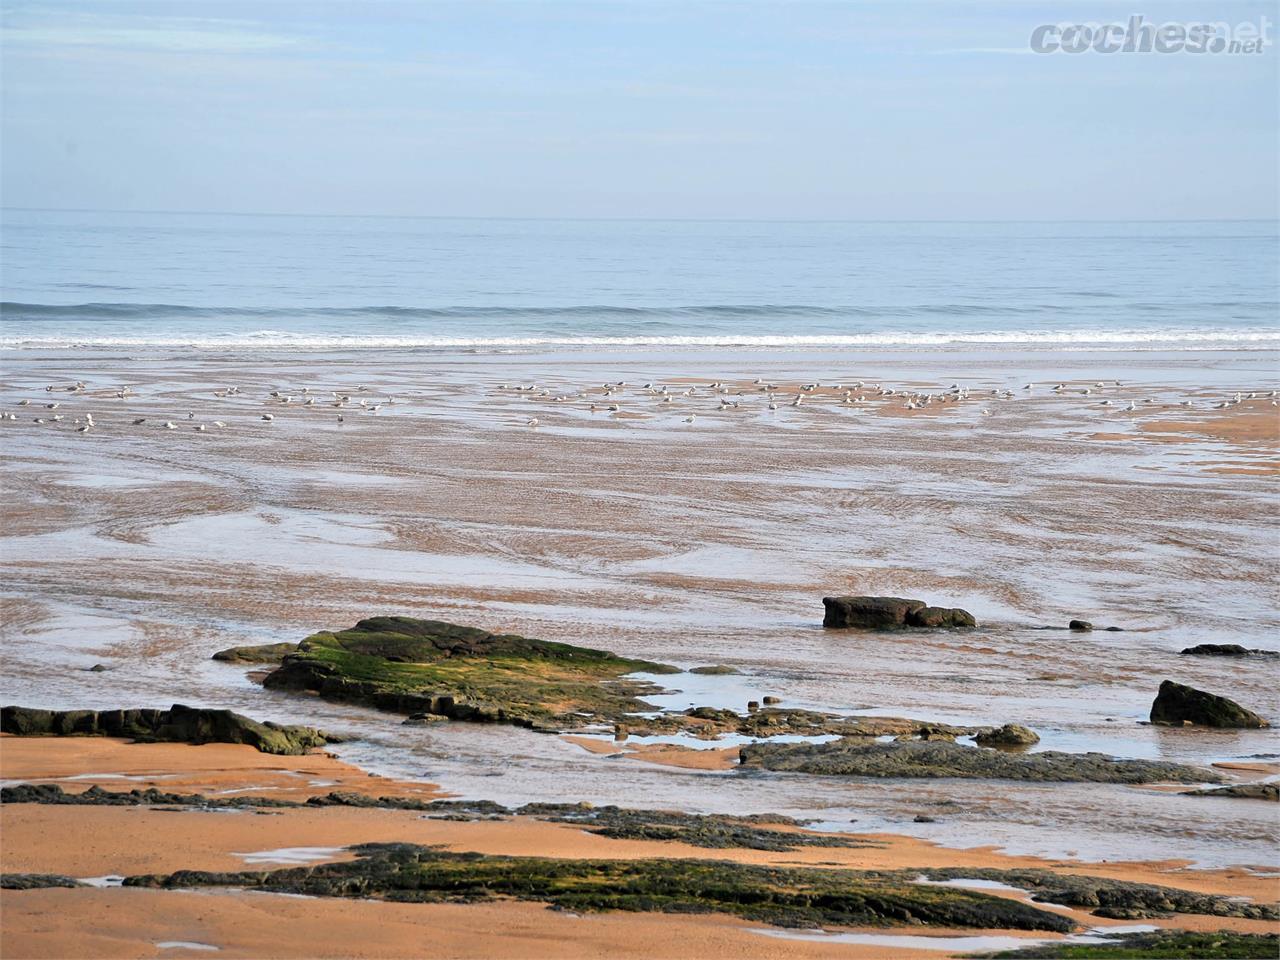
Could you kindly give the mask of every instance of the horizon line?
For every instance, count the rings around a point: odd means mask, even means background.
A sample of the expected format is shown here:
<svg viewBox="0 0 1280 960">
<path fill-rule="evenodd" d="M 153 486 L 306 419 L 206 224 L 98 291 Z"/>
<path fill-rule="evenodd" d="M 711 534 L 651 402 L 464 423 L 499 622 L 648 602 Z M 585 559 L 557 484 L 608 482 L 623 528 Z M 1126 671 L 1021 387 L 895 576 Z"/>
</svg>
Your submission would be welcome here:
<svg viewBox="0 0 1280 960">
<path fill-rule="evenodd" d="M 958 218 L 923 219 L 767 217 L 650 217 L 628 216 L 525 216 L 356 213 L 290 213 L 286 212 L 177 209 L 160 209 L 16 206 L 0 205 L 0 212 L 112 213 L 125 214 L 347 219 L 512 221 L 519 222 L 622 222 L 757 223 L 892 223 L 913 224 L 986 223 L 1032 224 L 1039 223 L 1108 224 L 1129 223 L 1280 223 L 1274 217 L 1170 218 L 1112 218 L 1108 219 L 1054 218 L 1023 219 L 1019 218 L 978 219 Z"/>
</svg>

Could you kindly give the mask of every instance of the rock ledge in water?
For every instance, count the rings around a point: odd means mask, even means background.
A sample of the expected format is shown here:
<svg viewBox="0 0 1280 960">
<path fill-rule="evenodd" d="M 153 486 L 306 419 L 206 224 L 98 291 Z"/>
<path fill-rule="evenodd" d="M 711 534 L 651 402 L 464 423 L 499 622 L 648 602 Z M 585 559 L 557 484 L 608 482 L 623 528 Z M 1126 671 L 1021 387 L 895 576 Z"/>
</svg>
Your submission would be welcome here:
<svg viewBox="0 0 1280 960">
<path fill-rule="evenodd" d="M 960 608 L 933 607 L 921 600 L 892 597 L 864 596 L 823 597 L 825 610 L 823 626 L 829 628 L 893 629 L 922 628 L 975 627 L 977 622 L 970 613 Z"/>
<path fill-rule="evenodd" d="M 1155 724 L 1179 726 L 1186 724 L 1225 728 L 1264 728 L 1269 726 L 1268 722 L 1228 698 L 1206 692 L 1166 679 L 1161 685 L 1150 712 L 1150 721 Z"/>
<path fill-rule="evenodd" d="M 1240 657 L 1280 657 L 1280 652 L 1245 647 L 1238 644 L 1219 644 L 1205 643 L 1182 649 L 1179 655 L 1204 656 Z"/>
</svg>

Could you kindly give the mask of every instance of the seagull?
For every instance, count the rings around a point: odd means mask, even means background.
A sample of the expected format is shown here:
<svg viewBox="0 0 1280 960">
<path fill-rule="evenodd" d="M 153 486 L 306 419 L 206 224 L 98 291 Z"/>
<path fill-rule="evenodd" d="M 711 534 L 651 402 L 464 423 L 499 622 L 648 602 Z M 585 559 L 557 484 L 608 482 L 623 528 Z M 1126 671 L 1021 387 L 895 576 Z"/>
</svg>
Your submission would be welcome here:
<svg viewBox="0 0 1280 960">
<path fill-rule="evenodd" d="M 263 414 L 260 419 L 263 421 L 269 422 L 274 420 L 274 416 L 271 414 Z"/>
<path fill-rule="evenodd" d="M 86 424 L 77 428 L 77 432 L 82 433 L 88 433 L 93 425 L 90 424 Z"/>
<path fill-rule="evenodd" d="M 526 421 L 527 426 L 536 428 L 539 424 L 538 418 L 532 418 Z"/>
<path fill-rule="evenodd" d="M 29 399 L 24 399 L 18 402 L 18 406 L 27 406 L 31 403 Z"/>
<path fill-rule="evenodd" d="M 213 426 L 220 428 L 226 427 L 226 422 L 218 420 L 213 422 Z"/>
<path fill-rule="evenodd" d="M 176 429 L 176 425 L 171 421 L 166 421 L 164 425 L 164 429 L 172 430 Z"/>
<path fill-rule="evenodd" d="M 695 422 L 696 418 L 696 415 L 691 415 L 686 418 L 682 422 L 691 424 Z"/>
</svg>

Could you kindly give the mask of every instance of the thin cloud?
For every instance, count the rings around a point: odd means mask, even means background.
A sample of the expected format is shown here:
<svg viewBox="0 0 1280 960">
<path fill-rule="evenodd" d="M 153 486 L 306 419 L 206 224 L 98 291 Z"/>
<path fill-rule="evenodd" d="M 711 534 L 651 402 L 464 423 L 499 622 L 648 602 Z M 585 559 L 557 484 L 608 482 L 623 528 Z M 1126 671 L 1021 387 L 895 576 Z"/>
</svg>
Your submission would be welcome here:
<svg viewBox="0 0 1280 960">
<path fill-rule="evenodd" d="M 300 48 L 306 45 L 305 39 L 267 31 L 259 24 L 249 21 L 190 18 L 130 18 L 127 22 L 114 18 L 81 15 L 64 17 L 27 24 L 6 25 L 3 35 L 5 45 L 40 48 L 61 47 L 85 47 L 189 53 L 250 53 Z"/>
</svg>

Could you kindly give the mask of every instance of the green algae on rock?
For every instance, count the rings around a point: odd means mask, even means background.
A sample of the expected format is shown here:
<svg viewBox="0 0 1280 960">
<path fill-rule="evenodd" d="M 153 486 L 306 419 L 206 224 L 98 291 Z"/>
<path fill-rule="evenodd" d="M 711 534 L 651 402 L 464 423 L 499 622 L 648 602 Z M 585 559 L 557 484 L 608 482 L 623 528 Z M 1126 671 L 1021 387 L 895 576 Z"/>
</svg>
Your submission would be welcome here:
<svg viewBox="0 0 1280 960">
<path fill-rule="evenodd" d="M 993 960 L 1185 960 L 1274 960 L 1280 953 L 1280 934 L 1248 934 L 1225 930 L 1210 933 L 1175 930 L 1158 931 L 1107 936 L 1106 942 L 1085 944 L 1066 942 L 1025 947 L 1007 951 L 969 955 L 975 958 L 989 958 Z"/>
<path fill-rule="evenodd" d="M 325 699 L 355 703 L 402 714 L 433 714 L 459 720 L 505 723 L 550 731 L 580 728 L 595 723 L 616 721 L 630 713 L 654 709 L 638 698 L 660 689 L 648 681 L 626 678 L 631 672 L 677 673 L 677 667 L 621 657 L 607 651 L 504 634 L 444 622 L 403 617 L 375 617 L 359 621 L 351 630 L 316 633 L 302 641 L 263 682 L 267 688 L 315 692 Z"/>
<path fill-rule="evenodd" d="M 741 747 L 740 765 L 778 771 L 840 776 L 993 779 L 1028 781 L 1135 783 L 1166 782 L 1194 783 L 1221 782 L 1223 777 L 1208 770 L 1164 761 L 1118 760 L 1099 753 L 1074 754 L 1052 751 L 1017 755 L 996 749 L 966 746 L 944 740 L 914 740 L 883 743 L 848 737 L 824 743 L 760 743 Z"/>
<path fill-rule="evenodd" d="M 281 642 L 272 644 L 234 647 L 218 651 L 212 655 L 212 659 L 220 661 L 236 663 L 280 663 L 287 654 L 294 652 L 297 648 L 297 643 Z"/>
<path fill-rule="evenodd" d="M 220 873 L 193 871 L 125 878 L 125 886 L 170 888 L 231 887 L 329 897 L 379 898 L 401 902 L 475 902 L 506 898 L 545 902 L 566 910 L 690 913 L 718 913 L 786 927 L 911 924 L 951 927 L 1068 931 L 1075 927 L 1069 918 L 1020 902 L 956 888 L 933 887 L 835 869 L 776 867 L 690 859 L 581 860 L 543 857 L 515 857 L 449 852 L 408 844 L 368 844 L 351 848 L 358 860 L 279 870 Z"/>
<path fill-rule="evenodd" d="M 0 889 L 13 890 L 26 890 L 60 888 L 78 888 L 86 885 L 75 879 L 64 875 L 54 874 L 26 873 L 0 873 Z"/>
<path fill-rule="evenodd" d="M 167 710 L 143 709 L 53 711 L 11 705 L 0 708 L 0 731 L 19 736 L 102 736 L 130 738 L 138 742 L 173 742 L 193 744 L 220 743 L 247 744 L 267 754 L 299 755 L 330 742 L 336 742 L 336 738 L 309 727 L 260 722 L 225 709 L 200 709 L 175 704 Z"/>
<path fill-rule="evenodd" d="M 1159 885 L 1071 873 L 1061 873 L 1041 868 L 1006 869 L 965 867 L 949 867 L 893 872 L 887 876 L 912 875 L 933 881 L 942 881 L 975 879 L 992 881 L 1028 891 L 1033 901 L 1071 906 L 1091 911 L 1096 916 L 1114 919 L 1140 919 L 1178 914 L 1190 914 L 1258 920 L 1280 920 L 1280 912 L 1274 904 L 1256 903 L 1240 898 L 1203 893 Z"/>
</svg>

